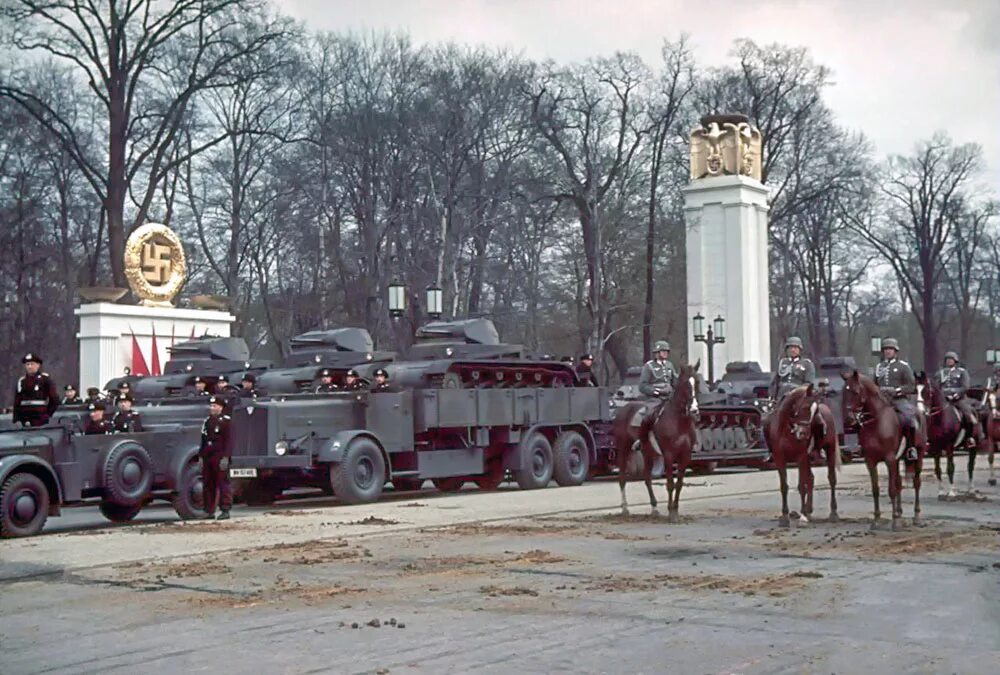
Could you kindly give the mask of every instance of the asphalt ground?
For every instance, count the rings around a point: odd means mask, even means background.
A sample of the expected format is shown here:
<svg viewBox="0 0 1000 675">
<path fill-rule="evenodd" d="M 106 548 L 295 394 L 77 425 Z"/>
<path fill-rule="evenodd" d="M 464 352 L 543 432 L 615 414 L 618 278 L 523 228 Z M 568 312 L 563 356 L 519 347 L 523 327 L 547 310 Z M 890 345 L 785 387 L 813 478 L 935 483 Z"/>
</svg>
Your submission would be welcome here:
<svg viewBox="0 0 1000 675">
<path fill-rule="evenodd" d="M 828 522 L 825 471 L 816 471 L 818 491 L 814 522 L 778 528 L 777 478 L 773 472 L 746 472 L 688 478 L 678 525 L 650 515 L 641 483 L 629 484 L 632 516 L 620 516 L 617 483 L 602 481 L 577 488 L 437 495 L 431 491 L 401 494 L 374 505 L 338 506 L 331 499 L 298 499 L 266 509 L 237 508 L 229 522 L 178 522 L 167 508 L 148 509 L 134 525 L 107 526 L 92 508 L 69 512 L 36 538 L 0 542 L 0 673 L 265 672 L 269 673 L 578 672 L 635 673 L 997 673 L 1000 657 L 1000 490 L 983 486 L 982 498 L 939 502 L 933 482 L 924 483 L 924 526 L 869 531 L 871 502 L 867 476 L 860 465 L 847 465 L 841 475 L 840 522 Z M 903 494 L 907 523 L 912 513 L 912 490 Z"/>
</svg>

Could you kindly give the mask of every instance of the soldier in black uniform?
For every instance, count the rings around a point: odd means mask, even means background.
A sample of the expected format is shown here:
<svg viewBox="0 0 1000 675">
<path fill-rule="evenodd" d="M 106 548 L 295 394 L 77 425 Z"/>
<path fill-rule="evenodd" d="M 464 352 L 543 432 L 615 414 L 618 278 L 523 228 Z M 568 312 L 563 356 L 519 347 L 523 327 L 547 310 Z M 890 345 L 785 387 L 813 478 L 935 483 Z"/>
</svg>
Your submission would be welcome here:
<svg viewBox="0 0 1000 675">
<path fill-rule="evenodd" d="M 202 462 L 204 508 L 207 518 L 214 518 L 217 502 L 220 509 L 218 520 L 229 520 L 232 503 L 232 492 L 229 475 L 229 465 L 232 452 L 231 441 L 231 417 L 224 414 L 225 402 L 220 396 L 212 396 L 209 400 L 209 415 L 203 424 L 199 454 Z"/>
<path fill-rule="evenodd" d="M 669 343 L 665 341 L 657 341 L 654 346 L 654 358 L 644 364 L 640 373 L 639 389 L 642 394 L 651 398 L 669 398 L 672 394 L 676 383 L 677 373 L 673 364 L 669 361 L 670 347 Z"/>
<path fill-rule="evenodd" d="M 194 391 L 195 396 L 203 396 L 207 397 L 213 395 L 208 389 L 208 381 L 200 376 L 196 376 L 194 381 L 195 393 Z"/>
<path fill-rule="evenodd" d="M 373 372 L 373 376 L 374 380 L 370 389 L 371 393 L 380 393 L 396 391 L 395 387 L 389 382 L 389 376 L 387 371 L 383 368 L 379 368 Z"/>
<path fill-rule="evenodd" d="M 73 384 L 67 384 L 64 389 L 64 396 L 61 401 L 60 405 L 77 405 L 83 403 L 77 392 Z"/>
<path fill-rule="evenodd" d="M 255 388 L 256 378 L 253 373 L 246 373 L 241 380 L 241 386 L 239 392 L 239 397 L 242 399 L 257 399 L 259 394 Z"/>
<path fill-rule="evenodd" d="M 87 403 L 97 403 L 103 405 L 105 401 L 100 391 L 97 387 L 89 387 L 87 390 Z"/>
<path fill-rule="evenodd" d="M 123 433 L 140 432 L 144 431 L 141 420 L 141 414 L 131 409 L 134 402 L 132 394 L 124 393 L 117 398 L 118 409 L 112 419 L 111 425 L 116 433 Z"/>
<path fill-rule="evenodd" d="M 339 390 L 338 386 L 333 381 L 333 373 L 328 369 L 323 369 L 320 373 L 320 383 L 314 388 L 314 393 L 328 393 L 335 392 Z"/>
<path fill-rule="evenodd" d="M 34 353 L 27 353 L 22 360 L 25 370 L 25 375 L 18 380 L 15 392 L 12 420 L 15 424 L 34 427 L 46 425 L 59 404 L 59 399 L 55 385 L 48 374 L 40 371 L 42 360 L 40 356 Z"/>
<path fill-rule="evenodd" d="M 588 386 L 592 387 L 597 385 L 594 374 L 592 371 L 593 359 L 593 354 L 586 353 L 580 356 L 578 364 L 576 367 L 576 375 L 580 386 Z"/>
<path fill-rule="evenodd" d="M 84 425 L 84 435 L 106 435 L 114 433 L 114 429 L 111 423 L 105 419 L 105 411 L 102 403 L 89 402 L 87 406 L 88 415 Z"/>
<path fill-rule="evenodd" d="M 812 383 L 815 378 L 815 366 L 811 360 L 801 356 L 802 348 L 802 340 L 798 337 L 789 337 L 785 343 L 785 356 L 780 360 L 770 386 L 770 397 L 779 402 L 789 392 L 800 386 Z"/>
<path fill-rule="evenodd" d="M 353 369 L 349 369 L 345 375 L 344 382 L 344 389 L 350 391 L 358 391 L 364 389 L 364 383 L 357 372 Z"/>
<path fill-rule="evenodd" d="M 883 395 L 895 408 L 906 438 L 907 459 L 916 459 L 917 455 L 915 448 L 915 435 L 919 421 L 913 398 L 916 392 L 915 376 L 909 364 L 898 358 L 898 341 L 892 338 L 888 338 L 882 341 L 882 360 L 875 368 L 875 380 Z"/>
</svg>

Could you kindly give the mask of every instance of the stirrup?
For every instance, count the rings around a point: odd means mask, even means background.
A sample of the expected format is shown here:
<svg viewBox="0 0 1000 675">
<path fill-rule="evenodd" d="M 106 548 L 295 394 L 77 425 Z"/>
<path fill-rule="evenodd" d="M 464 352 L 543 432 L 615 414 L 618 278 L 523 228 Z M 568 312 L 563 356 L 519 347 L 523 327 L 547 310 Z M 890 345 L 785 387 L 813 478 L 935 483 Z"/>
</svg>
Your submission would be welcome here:
<svg viewBox="0 0 1000 675">
<path fill-rule="evenodd" d="M 917 449 L 913 447 L 909 447 L 906 451 L 906 461 L 916 461 L 918 458 L 918 454 Z"/>
</svg>

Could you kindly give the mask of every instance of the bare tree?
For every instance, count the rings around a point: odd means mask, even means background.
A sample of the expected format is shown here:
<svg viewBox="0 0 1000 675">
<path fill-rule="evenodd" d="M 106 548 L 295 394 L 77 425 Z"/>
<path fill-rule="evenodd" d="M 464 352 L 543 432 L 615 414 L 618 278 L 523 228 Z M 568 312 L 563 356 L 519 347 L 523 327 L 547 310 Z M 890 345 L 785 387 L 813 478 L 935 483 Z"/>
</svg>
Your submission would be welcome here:
<svg viewBox="0 0 1000 675">
<path fill-rule="evenodd" d="M 988 259 L 989 236 L 994 226 L 994 220 L 1000 211 L 1000 206 L 994 200 L 978 204 L 956 200 L 950 216 L 953 230 L 949 248 L 949 263 L 946 269 L 948 287 L 959 321 L 959 349 L 963 357 L 968 354 L 973 325 L 979 311 L 981 295 L 988 290 L 989 281 L 995 276 L 996 268 L 992 268 Z"/>
<path fill-rule="evenodd" d="M 0 9 L 0 18 L 12 28 L 11 43 L 20 50 L 45 53 L 75 68 L 104 110 L 107 153 L 98 160 L 83 151 L 79 129 L 55 108 L 42 92 L 32 90 L 22 77 L 12 77 L 0 83 L 0 95 L 19 103 L 53 136 L 78 165 L 105 208 L 112 278 L 116 285 L 125 286 L 122 255 L 127 234 L 125 206 L 131 192 L 135 194 L 130 227 L 143 223 L 161 181 L 179 164 L 223 139 L 219 136 L 180 155 L 170 153 L 192 101 L 200 91 L 226 83 L 231 63 L 239 56 L 259 50 L 277 36 L 272 32 L 247 35 L 238 31 L 245 13 L 263 11 L 263 3 L 256 0 L 178 0 L 167 5 L 150 0 L 106 0 L 102 2 L 78 2 L 67 0 L 11 0 Z M 168 49 L 179 42 L 184 48 L 173 53 L 179 58 L 169 58 Z"/>
</svg>

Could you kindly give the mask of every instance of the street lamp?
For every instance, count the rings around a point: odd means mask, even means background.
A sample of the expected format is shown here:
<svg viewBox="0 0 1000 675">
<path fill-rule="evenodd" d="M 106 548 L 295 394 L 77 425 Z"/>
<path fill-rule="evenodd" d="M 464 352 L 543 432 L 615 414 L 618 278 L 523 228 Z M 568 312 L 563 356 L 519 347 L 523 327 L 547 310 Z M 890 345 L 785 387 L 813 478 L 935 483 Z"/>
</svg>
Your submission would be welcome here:
<svg viewBox="0 0 1000 675">
<path fill-rule="evenodd" d="M 406 308 L 406 287 L 397 281 L 392 281 L 388 287 L 388 306 L 390 315 L 395 319 L 402 317 Z"/>
<path fill-rule="evenodd" d="M 707 335 L 703 333 L 704 325 L 704 318 L 699 312 L 692 320 L 694 331 L 694 341 L 705 343 L 707 348 L 708 378 L 709 384 L 714 383 L 714 345 L 725 343 L 724 327 L 725 321 L 721 314 L 714 319 L 711 326 L 707 329 Z"/>
<path fill-rule="evenodd" d="M 882 349 L 882 338 L 878 336 L 873 336 L 870 340 L 870 347 L 872 355 L 881 355 Z"/>
<path fill-rule="evenodd" d="M 994 348 L 986 349 L 986 362 L 991 365 L 996 363 L 998 360 L 998 353 L 1000 351 Z"/>
<path fill-rule="evenodd" d="M 426 307 L 428 316 L 435 320 L 440 319 L 443 313 L 443 290 L 435 284 L 426 288 Z"/>
</svg>

